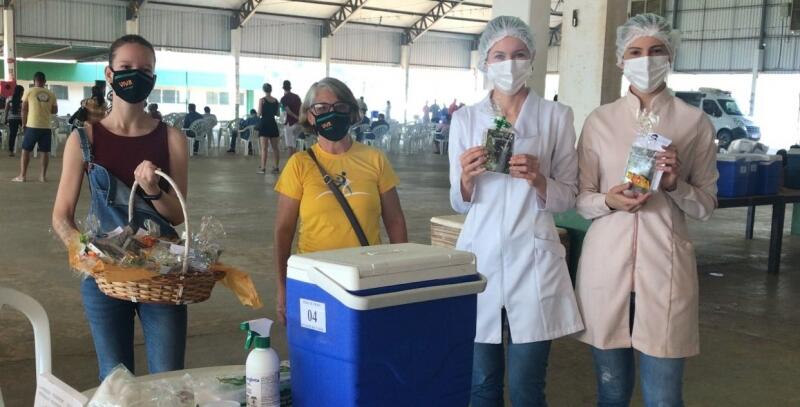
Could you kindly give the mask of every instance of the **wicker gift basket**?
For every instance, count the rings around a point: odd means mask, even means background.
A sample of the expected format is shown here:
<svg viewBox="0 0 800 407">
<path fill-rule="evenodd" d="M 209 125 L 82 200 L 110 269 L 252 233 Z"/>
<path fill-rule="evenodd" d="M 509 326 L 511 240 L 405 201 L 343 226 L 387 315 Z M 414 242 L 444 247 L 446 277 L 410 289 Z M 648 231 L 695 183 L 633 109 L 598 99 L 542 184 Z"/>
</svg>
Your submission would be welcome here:
<svg viewBox="0 0 800 407">
<path fill-rule="evenodd" d="M 185 224 L 186 237 L 181 256 L 182 262 L 180 272 L 161 274 L 133 281 L 111 281 L 103 271 L 96 273 L 91 273 L 95 280 L 99 289 L 108 296 L 122 300 L 141 303 L 170 304 L 186 304 L 203 302 L 208 299 L 217 281 L 225 277 L 225 271 L 215 270 L 213 266 L 207 271 L 190 270 L 189 257 L 191 236 L 186 203 L 184 198 L 176 184 L 171 178 L 160 170 L 155 172 L 167 181 L 175 191 L 182 208 Z M 133 221 L 135 196 L 139 183 L 134 182 L 129 200 L 129 222 Z M 123 266 L 105 264 L 103 269 L 116 268 L 124 270 Z"/>
</svg>

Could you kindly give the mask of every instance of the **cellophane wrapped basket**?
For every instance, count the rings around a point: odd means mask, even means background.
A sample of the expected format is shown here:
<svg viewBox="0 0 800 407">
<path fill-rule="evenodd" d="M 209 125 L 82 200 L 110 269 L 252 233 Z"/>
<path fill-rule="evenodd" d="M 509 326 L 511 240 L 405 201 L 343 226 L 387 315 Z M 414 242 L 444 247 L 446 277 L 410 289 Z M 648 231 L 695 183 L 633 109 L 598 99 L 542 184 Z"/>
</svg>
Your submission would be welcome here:
<svg viewBox="0 0 800 407">
<path fill-rule="evenodd" d="M 96 237 L 90 233 L 82 235 L 77 248 L 70 248 L 70 261 L 73 268 L 94 278 L 99 289 L 108 296 L 122 300 L 143 303 L 168 304 L 186 304 L 203 302 L 209 298 L 216 282 L 226 277 L 226 273 L 233 272 L 244 276 L 245 281 L 238 285 L 245 290 L 252 290 L 244 295 L 250 297 L 251 303 L 247 304 L 236 288 L 231 287 L 246 305 L 261 305 L 248 275 L 217 263 L 220 251 L 217 241 L 223 233 L 220 223 L 212 218 L 204 218 L 199 233 L 193 235 L 190 230 L 186 202 L 175 182 L 159 169 L 156 173 L 170 183 L 176 192 L 182 208 L 185 222 L 185 238 L 178 242 L 161 240 L 157 224 L 148 221 L 136 232 L 129 226 Z M 129 203 L 129 223 L 133 220 L 135 194 L 139 183 L 133 183 Z"/>
</svg>

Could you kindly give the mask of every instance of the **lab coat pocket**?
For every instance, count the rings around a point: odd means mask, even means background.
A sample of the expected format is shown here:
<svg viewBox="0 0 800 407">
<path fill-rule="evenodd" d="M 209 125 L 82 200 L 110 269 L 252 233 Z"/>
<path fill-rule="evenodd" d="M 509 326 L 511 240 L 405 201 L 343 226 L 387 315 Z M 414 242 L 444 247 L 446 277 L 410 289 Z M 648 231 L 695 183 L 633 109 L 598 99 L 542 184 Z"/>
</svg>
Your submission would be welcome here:
<svg viewBox="0 0 800 407">
<path fill-rule="evenodd" d="M 545 329 L 552 334 L 561 336 L 576 332 L 583 328 L 579 314 L 565 258 L 566 252 L 564 246 L 557 240 L 534 238 L 535 250 L 535 264 L 538 293 L 541 306 L 542 317 Z"/>
<path fill-rule="evenodd" d="M 691 242 L 673 234 L 673 244 L 670 299 L 670 310 L 668 320 L 669 331 L 667 336 L 669 340 L 668 349 L 674 354 L 690 355 L 699 352 L 699 310 L 698 305 L 699 293 L 696 261 L 694 248 Z"/>
</svg>

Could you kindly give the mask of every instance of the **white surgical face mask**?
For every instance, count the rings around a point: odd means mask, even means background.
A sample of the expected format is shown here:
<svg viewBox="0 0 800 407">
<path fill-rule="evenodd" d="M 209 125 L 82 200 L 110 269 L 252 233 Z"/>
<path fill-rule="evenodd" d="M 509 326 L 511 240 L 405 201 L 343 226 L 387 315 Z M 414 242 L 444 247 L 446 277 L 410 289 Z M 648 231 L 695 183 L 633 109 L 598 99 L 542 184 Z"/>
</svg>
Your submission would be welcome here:
<svg viewBox="0 0 800 407">
<path fill-rule="evenodd" d="M 630 59 L 624 61 L 624 75 L 635 89 L 648 94 L 653 92 L 664 83 L 671 68 L 668 56 L 655 56 L 651 57 L 642 57 Z"/>
<path fill-rule="evenodd" d="M 517 93 L 525 84 L 532 73 L 532 59 L 513 59 L 509 60 L 488 64 L 487 69 L 487 78 L 494 86 L 494 88 L 506 94 L 512 95 Z"/>
</svg>

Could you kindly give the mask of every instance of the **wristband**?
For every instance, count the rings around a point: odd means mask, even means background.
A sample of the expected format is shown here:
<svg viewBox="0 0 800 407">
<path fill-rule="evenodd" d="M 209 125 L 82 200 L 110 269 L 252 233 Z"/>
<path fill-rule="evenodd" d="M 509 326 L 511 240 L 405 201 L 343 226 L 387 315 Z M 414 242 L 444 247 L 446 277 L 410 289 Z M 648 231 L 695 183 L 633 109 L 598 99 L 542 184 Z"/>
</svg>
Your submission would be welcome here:
<svg viewBox="0 0 800 407">
<path fill-rule="evenodd" d="M 158 193 L 154 195 L 149 195 L 143 192 L 141 193 L 142 198 L 146 201 L 155 201 L 160 199 L 163 195 L 163 191 L 159 189 Z"/>
</svg>

